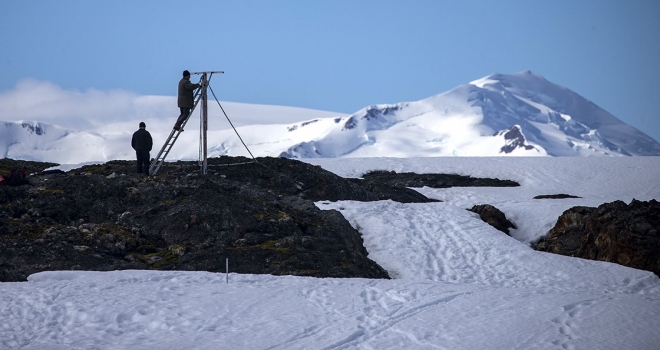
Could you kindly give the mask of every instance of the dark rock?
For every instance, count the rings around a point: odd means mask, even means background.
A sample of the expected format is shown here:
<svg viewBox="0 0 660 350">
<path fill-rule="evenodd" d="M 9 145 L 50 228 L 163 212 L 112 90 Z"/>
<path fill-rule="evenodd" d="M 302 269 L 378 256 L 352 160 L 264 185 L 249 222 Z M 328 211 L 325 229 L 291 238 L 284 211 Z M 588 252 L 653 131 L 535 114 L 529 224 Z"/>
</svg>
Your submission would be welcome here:
<svg viewBox="0 0 660 350">
<path fill-rule="evenodd" d="M 0 174 L 10 173 L 12 169 L 19 169 L 24 171 L 27 175 L 40 172 L 48 168 L 59 165 L 55 163 L 37 162 L 29 161 L 15 160 L 7 158 L 2 158 L 4 159 L 0 159 Z"/>
<path fill-rule="evenodd" d="M 462 187 L 515 187 L 520 186 L 517 182 L 510 180 L 505 180 L 485 178 L 474 178 L 470 176 L 466 176 L 454 174 L 427 174 L 405 173 L 397 173 L 393 171 L 372 171 L 363 175 L 363 179 L 398 187 L 424 187 L 439 188 Z"/>
<path fill-rule="evenodd" d="M 18 186 L 30 183 L 26 178 L 25 171 L 17 168 L 13 168 L 9 173 L 0 174 L 0 186 L 6 186 L 4 185 L 13 186 Z"/>
<path fill-rule="evenodd" d="M 500 152 L 498 153 L 503 153 L 507 154 L 511 153 L 519 148 L 523 148 L 526 150 L 537 149 L 532 145 L 527 144 L 527 140 L 523 134 L 519 125 L 514 125 L 507 129 L 499 131 L 495 136 L 503 135 L 505 140 L 505 145 L 501 147 Z"/>
<path fill-rule="evenodd" d="M 209 159 L 209 173 L 230 181 L 236 181 L 279 195 L 293 195 L 313 201 L 328 200 L 332 201 L 343 200 L 372 201 L 389 199 L 406 203 L 415 202 L 428 202 L 437 201 L 428 198 L 415 191 L 402 186 L 386 185 L 353 179 L 345 179 L 320 167 L 292 159 L 267 157 L 254 160 L 242 157 L 223 157 Z M 102 165 L 86 166 L 76 171 L 83 173 L 91 172 L 108 176 L 114 172 L 119 173 L 130 174 L 134 172 L 135 162 L 113 161 Z M 180 162 L 166 163 L 159 170 L 159 175 L 195 175 L 199 168 L 195 162 Z"/>
<path fill-rule="evenodd" d="M 44 170 L 38 175 L 53 174 L 64 174 L 65 172 L 59 169 L 53 169 L 51 170 Z"/>
<path fill-rule="evenodd" d="M 467 210 L 477 213 L 482 220 L 505 234 L 509 235 L 509 228 L 517 229 L 517 226 L 506 218 L 505 214 L 495 207 L 491 205 L 487 204 L 481 205 L 476 205 Z"/>
<path fill-rule="evenodd" d="M 539 195 L 532 198 L 535 199 L 557 199 L 576 198 L 580 198 L 582 197 L 566 194 L 556 194 L 554 195 Z"/>
<path fill-rule="evenodd" d="M 628 205 L 621 201 L 603 204 L 597 208 L 585 207 L 574 207 L 565 211 L 558 219 L 556 224 L 546 237 L 537 245 L 535 249 L 549 252 L 588 259 L 612 262 L 639 269 L 651 271 L 660 276 L 660 203 L 655 200 L 646 202 L 634 200 Z"/>
<path fill-rule="evenodd" d="M 440 200 L 430 199 L 416 191 L 406 187 L 385 183 L 381 183 L 377 180 L 363 179 L 348 179 L 348 180 L 358 184 L 372 193 L 376 195 L 379 200 L 383 200 L 390 199 L 402 203 L 418 203 L 437 202 L 441 202 Z"/>
<path fill-rule="evenodd" d="M 392 188 L 392 196 L 381 189 L 376 193 L 358 183 L 344 179 L 319 167 L 288 159 L 260 158 L 258 163 L 249 163 L 250 159 L 225 157 L 210 160 L 210 174 L 201 176 L 194 162 L 165 163 L 157 177 L 134 174 L 135 163 L 130 161 L 114 161 L 99 165 L 91 165 L 66 173 L 45 173 L 29 177 L 30 186 L 0 187 L 0 281 L 25 280 L 28 275 L 45 270 L 84 269 L 88 270 L 157 269 L 201 270 L 224 272 L 226 258 L 230 259 L 230 268 L 232 272 L 300 275 L 322 277 L 347 277 L 388 278 L 387 272 L 368 258 L 361 236 L 338 211 L 323 211 L 317 208 L 313 201 L 350 199 L 365 201 L 401 197 L 401 193 L 407 193 L 407 200 L 431 201 L 413 190 Z"/>
<path fill-rule="evenodd" d="M 558 254 L 572 256 L 576 256 L 580 247 L 586 221 L 597 208 L 578 206 L 565 211 L 558 219 L 554 227 L 550 231 L 547 237 L 542 239 L 536 247 L 537 250 L 546 251 Z"/>
</svg>

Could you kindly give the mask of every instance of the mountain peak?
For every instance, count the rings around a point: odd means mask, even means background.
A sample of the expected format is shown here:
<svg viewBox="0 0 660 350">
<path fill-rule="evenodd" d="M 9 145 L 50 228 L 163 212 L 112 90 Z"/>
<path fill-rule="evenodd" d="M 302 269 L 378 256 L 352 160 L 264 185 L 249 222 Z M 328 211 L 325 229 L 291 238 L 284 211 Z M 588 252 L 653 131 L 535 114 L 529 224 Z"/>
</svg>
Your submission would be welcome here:
<svg viewBox="0 0 660 350">
<path fill-rule="evenodd" d="M 498 85 L 508 87 L 520 86 L 523 85 L 528 87 L 532 84 L 538 85 L 539 84 L 552 84 L 542 76 L 530 70 L 524 70 L 519 72 L 511 74 L 494 73 L 482 78 L 470 82 L 470 84 L 483 88 L 487 85 Z"/>
</svg>

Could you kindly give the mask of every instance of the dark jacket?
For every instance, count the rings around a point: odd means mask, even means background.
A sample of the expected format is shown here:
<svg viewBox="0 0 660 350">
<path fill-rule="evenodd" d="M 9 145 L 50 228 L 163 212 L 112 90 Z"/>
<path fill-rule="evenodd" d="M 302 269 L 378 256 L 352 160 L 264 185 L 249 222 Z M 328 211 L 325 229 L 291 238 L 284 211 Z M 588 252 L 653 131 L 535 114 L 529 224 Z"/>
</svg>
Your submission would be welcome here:
<svg viewBox="0 0 660 350">
<path fill-rule="evenodd" d="M 150 134 L 146 129 L 141 128 L 136 131 L 133 135 L 131 144 L 134 150 L 139 151 L 151 151 L 153 144 L 152 138 Z"/>
<path fill-rule="evenodd" d="M 201 85 L 197 84 L 190 83 L 189 77 L 187 80 L 184 76 L 180 81 L 178 85 L 178 107 L 183 108 L 194 108 L 194 98 L 193 91 Z"/>
</svg>

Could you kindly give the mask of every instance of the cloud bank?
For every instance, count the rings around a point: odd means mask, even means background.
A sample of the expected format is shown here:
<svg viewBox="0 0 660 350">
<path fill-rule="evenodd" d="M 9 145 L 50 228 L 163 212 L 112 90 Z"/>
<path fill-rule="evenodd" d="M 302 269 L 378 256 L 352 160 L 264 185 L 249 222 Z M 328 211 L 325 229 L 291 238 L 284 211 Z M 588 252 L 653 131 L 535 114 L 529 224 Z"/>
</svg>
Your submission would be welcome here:
<svg viewBox="0 0 660 350">
<path fill-rule="evenodd" d="M 52 83 L 33 79 L 24 79 L 19 82 L 13 90 L 0 92 L 0 117 L 4 120 L 32 120 L 51 123 L 74 129 L 95 129 L 108 123 L 125 121 L 135 119 L 137 115 L 136 101 L 140 97 L 133 93 L 121 90 L 103 91 L 92 89 L 83 92 L 72 90 L 66 90 Z"/>
<path fill-rule="evenodd" d="M 20 81 L 13 89 L 0 92 L 0 121 L 17 121 L 24 120 L 44 122 L 62 126 L 67 128 L 107 134 L 134 131 L 140 121 L 145 121 L 150 129 L 167 130 L 171 128 L 179 113 L 175 96 L 144 96 L 120 89 L 105 91 L 90 89 L 84 92 L 64 89 L 54 83 L 28 78 Z M 261 105 L 230 102 L 221 102 L 222 106 L 235 126 L 241 126 L 259 124 L 287 124 L 322 117 L 335 117 L 343 114 L 294 107 Z M 221 130 L 231 128 L 217 102 L 209 99 L 209 130 Z"/>
</svg>

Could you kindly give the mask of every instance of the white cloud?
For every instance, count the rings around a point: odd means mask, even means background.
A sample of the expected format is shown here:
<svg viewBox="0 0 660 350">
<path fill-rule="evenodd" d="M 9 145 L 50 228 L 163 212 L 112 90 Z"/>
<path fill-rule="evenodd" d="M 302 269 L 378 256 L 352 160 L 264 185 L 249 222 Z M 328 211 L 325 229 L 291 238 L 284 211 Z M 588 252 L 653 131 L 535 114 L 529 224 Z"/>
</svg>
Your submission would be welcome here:
<svg viewBox="0 0 660 350">
<path fill-rule="evenodd" d="M 107 91 L 92 89 L 83 92 L 64 89 L 54 83 L 27 78 L 20 81 L 14 89 L 0 92 L 0 120 L 5 121 L 29 120 L 50 123 L 73 129 L 97 132 L 105 134 L 133 131 L 140 121 L 145 121 L 150 129 L 170 130 L 179 113 L 175 96 L 144 96 L 131 92 L 118 89 Z M 222 106 L 235 126 L 258 124 L 285 124 L 318 118 L 341 116 L 337 113 L 291 107 L 222 102 Z M 209 130 L 231 129 L 230 126 L 215 100 L 209 100 Z"/>
<path fill-rule="evenodd" d="M 137 109 L 135 105 L 139 96 L 131 92 L 120 90 L 103 91 L 92 89 L 82 92 L 74 90 L 66 90 L 50 82 L 31 79 L 24 79 L 19 82 L 13 90 L 0 92 L 0 118 L 7 121 L 18 120 L 32 120 L 51 123 L 74 129 L 93 129 L 109 123 L 132 120 L 137 118 Z"/>
</svg>

